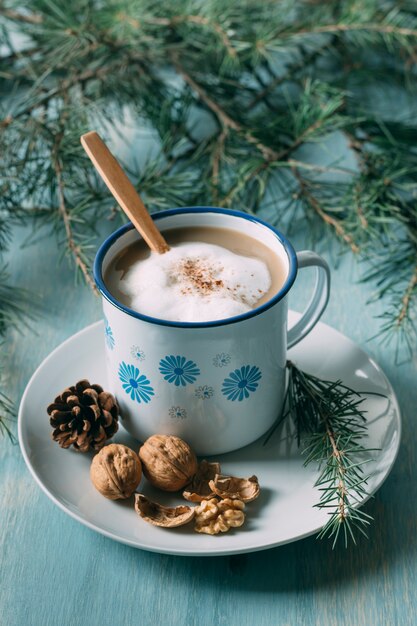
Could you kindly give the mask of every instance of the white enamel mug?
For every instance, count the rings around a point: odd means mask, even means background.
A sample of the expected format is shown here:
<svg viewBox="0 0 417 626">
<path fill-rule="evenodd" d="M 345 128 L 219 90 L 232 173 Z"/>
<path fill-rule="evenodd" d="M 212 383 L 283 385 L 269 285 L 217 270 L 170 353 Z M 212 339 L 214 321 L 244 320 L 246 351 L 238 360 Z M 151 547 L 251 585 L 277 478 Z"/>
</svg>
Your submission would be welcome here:
<svg viewBox="0 0 417 626">
<path fill-rule="evenodd" d="M 285 391 L 285 369 L 287 349 L 301 340 L 315 325 L 327 305 L 330 288 L 330 273 L 327 263 L 314 252 L 306 251 L 296 253 L 287 239 L 278 231 L 258 218 L 241 212 L 208 207 L 191 207 L 164 211 L 152 216 L 160 230 L 191 226 L 207 226 L 231 229 L 247 234 L 269 246 L 281 259 L 286 269 L 286 280 L 279 292 L 267 302 L 249 312 L 230 318 L 209 322 L 185 323 L 153 318 L 134 311 L 115 299 L 104 284 L 103 276 L 110 262 L 119 251 L 140 237 L 131 224 L 122 227 L 107 238 L 98 251 L 94 266 L 95 281 L 103 297 L 105 336 L 109 389 L 116 397 L 120 407 L 122 425 L 140 442 L 154 434 L 174 434 L 186 440 L 199 455 L 220 454 L 240 448 L 256 440 L 271 427 L 281 410 Z M 287 332 L 287 295 L 295 281 L 298 268 L 316 266 L 316 279 L 313 294 L 305 312 L 296 325 Z"/>
</svg>

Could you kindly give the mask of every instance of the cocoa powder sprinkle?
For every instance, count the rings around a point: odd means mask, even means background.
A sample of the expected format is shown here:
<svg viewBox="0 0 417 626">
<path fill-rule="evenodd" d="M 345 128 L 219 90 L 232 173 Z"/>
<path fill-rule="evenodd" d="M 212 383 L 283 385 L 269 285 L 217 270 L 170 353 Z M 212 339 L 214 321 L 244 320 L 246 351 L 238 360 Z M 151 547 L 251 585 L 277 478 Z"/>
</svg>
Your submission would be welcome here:
<svg viewBox="0 0 417 626">
<path fill-rule="evenodd" d="M 209 295 L 214 292 L 224 288 L 224 282 L 216 276 L 217 272 L 222 270 L 222 267 L 215 269 L 200 259 L 185 258 L 177 265 L 175 269 L 178 273 L 180 279 L 185 283 L 181 290 L 182 294 L 190 293 L 194 291 L 202 295 Z"/>
</svg>

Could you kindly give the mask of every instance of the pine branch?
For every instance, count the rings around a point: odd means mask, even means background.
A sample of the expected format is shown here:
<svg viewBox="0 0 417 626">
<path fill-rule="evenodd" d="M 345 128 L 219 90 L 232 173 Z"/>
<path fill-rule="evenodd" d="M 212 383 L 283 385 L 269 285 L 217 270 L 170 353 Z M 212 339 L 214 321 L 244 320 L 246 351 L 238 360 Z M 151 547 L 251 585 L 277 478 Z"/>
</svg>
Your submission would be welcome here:
<svg viewBox="0 0 417 626">
<path fill-rule="evenodd" d="M 147 19 L 147 23 L 157 25 L 174 28 L 180 24 L 184 23 L 188 23 L 205 26 L 214 30 L 219 37 L 228 54 L 229 54 L 231 58 L 236 58 L 237 54 L 236 50 L 233 46 L 227 33 L 222 26 L 218 23 L 201 15 L 177 15 L 170 18 L 151 18 Z"/>
<path fill-rule="evenodd" d="M 322 56 L 324 51 L 329 49 L 330 45 L 327 41 L 326 43 L 315 48 L 311 51 L 301 56 L 301 59 L 286 66 L 284 73 L 277 76 L 274 75 L 262 90 L 258 92 L 248 104 L 246 109 L 250 110 L 254 108 L 259 104 L 263 102 L 276 91 L 278 87 L 290 81 L 295 81 L 298 74 L 301 70 L 305 70 L 306 65 L 310 66 L 317 59 Z"/>
<path fill-rule="evenodd" d="M 6 352 L 3 346 L 2 341 L 7 331 L 13 327 L 19 330 L 23 325 L 27 325 L 28 320 L 33 319 L 37 308 L 37 303 L 36 298 L 33 294 L 9 284 L 9 276 L 7 272 L 7 267 L 3 266 L 0 270 L 0 354 L 5 356 Z M 17 440 L 13 433 L 9 424 L 15 420 L 15 408 L 13 403 L 9 397 L 0 390 L 0 434 L 6 434 L 12 444 L 16 444 Z M 0 367 L 0 387 L 3 385 L 4 377 Z M 3 242 L 3 249 L 0 244 L 0 260 L 2 250 L 4 250 L 4 239 Z"/>
<path fill-rule="evenodd" d="M 398 27 L 394 25 L 389 25 L 370 23 L 358 23 L 348 24 L 339 23 L 335 24 L 331 24 L 304 29 L 291 33 L 291 36 L 309 34 L 322 34 L 329 33 L 331 34 L 344 33 L 356 31 L 366 31 L 376 33 L 383 35 L 395 35 L 410 38 L 417 38 L 417 29 L 413 29 L 402 27 Z"/>
<path fill-rule="evenodd" d="M 214 101 L 210 97 L 200 85 L 188 74 L 175 55 L 172 55 L 172 61 L 174 66 L 178 72 L 189 86 L 196 92 L 202 101 L 207 107 L 216 117 L 223 129 L 230 129 L 235 131 L 241 135 L 248 143 L 254 145 L 259 151 L 265 159 L 273 160 L 277 160 L 278 154 L 268 146 L 259 141 L 251 132 L 244 129 L 241 124 L 237 122 L 228 114 Z"/>
<path fill-rule="evenodd" d="M 60 145 L 62 141 L 64 132 L 63 130 L 56 135 L 52 152 L 52 162 L 56 177 L 59 212 L 63 222 L 66 236 L 68 249 L 73 257 L 76 267 L 79 268 L 86 282 L 96 295 L 99 293 L 89 270 L 83 254 L 79 246 L 75 241 L 71 223 L 71 217 L 66 205 L 65 194 L 65 187 L 63 179 L 63 173 L 62 164 L 59 155 Z"/>
<path fill-rule="evenodd" d="M 356 254 L 360 251 L 359 247 L 355 242 L 350 234 L 347 233 L 341 221 L 324 211 L 319 202 L 310 189 L 310 185 L 306 179 L 302 177 L 297 167 L 291 167 L 292 171 L 299 184 L 299 197 L 304 199 L 307 203 L 315 212 L 319 216 L 321 220 L 332 228 L 340 238 L 348 244 L 352 252 Z"/>
<path fill-rule="evenodd" d="M 414 323 L 414 318 L 417 302 L 417 291 L 416 272 L 415 261 L 417 254 L 417 245 L 408 242 L 407 246 L 395 244 L 388 245 L 386 258 L 377 257 L 368 273 L 364 275 L 363 281 L 377 281 L 377 289 L 370 301 L 383 298 L 387 303 L 385 310 L 379 317 L 382 323 L 380 331 L 374 337 L 386 343 L 394 343 L 396 362 L 402 362 L 405 353 L 410 358 L 415 351 L 416 343 L 416 329 Z M 410 267 L 412 268 L 410 276 Z"/>
<path fill-rule="evenodd" d="M 301 370 L 288 360 L 287 365 L 289 377 L 286 397 L 282 414 L 267 436 L 266 443 L 285 418 L 290 417 L 296 426 L 298 445 L 302 445 L 302 453 L 306 456 L 304 466 L 314 463 L 319 468 L 319 475 L 315 483 L 320 492 L 319 502 L 316 506 L 321 509 L 330 509 L 328 520 L 317 537 L 321 538 L 328 537 L 333 539 L 333 548 L 342 532 L 346 548 L 350 539 L 356 544 L 355 530 L 366 536 L 366 529 L 372 518 L 367 514 L 357 508 L 366 495 L 366 486 L 369 477 L 364 473 L 365 464 L 370 460 L 369 456 L 370 450 L 363 447 L 362 442 L 366 436 L 367 428 L 364 411 L 360 408 L 366 394 L 359 394 L 339 381 L 328 381 L 320 379 Z"/>
<path fill-rule="evenodd" d="M 299 147 L 330 131 L 329 126 L 329 116 L 326 110 L 328 103 L 324 100 L 319 102 L 319 106 L 316 112 L 311 105 L 310 96 L 316 97 L 315 91 L 322 86 L 308 80 L 304 86 L 304 92 L 296 108 L 291 111 L 292 125 L 287 118 L 284 123 L 287 132 L 291 138 L 286 146 L 263 160 L 252 169 L 248 169 L 244 176 L 238 179 L 221 201 L 221 206 L 229 206 L 239 192 L 247 188 L 247 185 L 257 178 L 261 173 L 269 171 L 273 165 L 278 166 L 284 165 L 283 160 L 288 159 L 287 163 L 291 168 L 293 161 L 290 157 Z M 338 93 L 334 94 L 330 93 L 330 103 L 333 95 L 334 103 L 329 105 L 333 115 L 344 107 L 342 94 Z M 305 119 L 304 108 L 308 98 L 308 113 Z M 339 122 L 336 117 L 334 121 L 335 127 Z M 329 95 L 325 89 L 325 98 Z M 278 128 L 273 132 L 279 132 Z"/>
<path fill-rule="evenodd" d="M 12 431 L 9 425 L 10 422 L 14 421 L 14 417 L 15 411 L 14 406 L 11 400 L 4 394 L 0 390 L 0 432 L 2 435 L 6 434 L 13 445 L 17 444 L 17 440 Z"/>
<path fill-rule="evenodd" d="M 225 142 L 227 138 L 227 130 L 224 128 L 217 138 L 215 144 L 215 146 L 212 158 L 212 175 L 211 180 L 213 199 L 215 204 L 219 204 L 219 189 L 218 191 L 219 180 L 220 164 L 221 158 L 224 152 L 224 148 Z"/>
<path fill-rule="evenodd" d="M 11 327 L 18 328 L 26 323 L 35 316 L 37 307 L 36 297 L 28 291 L 17 287 L 9 283 L 9 276 L 6 265 L 0 268 L 0 342 Z"/>
<path fill-rule="evenodd" d="M 40 24 L 42 21 L 42 16 L 32 13 L 23 13 L 19 11 L 0 6 L 0 14 L 6 18 L 13 21 L 18 22 L 29 24 Z"/>
<path fill-rule="evenodd" d="M 401 326 L 404 320 L 409 314 L 413 294 L 417 289 L 417 266 L 416 266 L 409 282 L 405 291 L 404 295 L 402 299 L 402 305 L 396 321 L 397 326 Z"/>
<path fill-rule="evenodd" d="M 95 68 L 93 69 L 89 68 L 80 73 L 76 73 L 67 79 L 59 81 L 55 87 L 41 93 L 30 101 L 22 108 L 17 110 L 13 115 L 9 115 L 0 121 L 0 126 L 6 127 L 13 123 L 16 119 L 29 114 L 35 110 L 47 104 L 60 95 L 65 96 L 70 88 L 74 86 L 82 86 L 89 81 L 95 79 L 103 80 L 107 75 L 120 70 L 120 60 L 107 66 Z"/>
</svg>

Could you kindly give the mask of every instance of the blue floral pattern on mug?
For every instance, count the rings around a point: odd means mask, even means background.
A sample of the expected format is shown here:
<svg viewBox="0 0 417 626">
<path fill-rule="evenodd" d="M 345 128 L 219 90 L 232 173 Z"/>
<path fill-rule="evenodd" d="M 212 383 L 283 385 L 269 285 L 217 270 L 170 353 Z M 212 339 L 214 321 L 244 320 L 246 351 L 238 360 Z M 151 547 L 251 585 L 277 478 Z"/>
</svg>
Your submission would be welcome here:
<svg viewBox="0 0 417 626">
<path fill-rule="evenodd" d="M 200 370 L 194 362 L 185 358 L 187 357 L 181 356 L 168 355 L 161 359 L 159 365 L 159 370 L 167 382 L 176 384 L 174 386 L 186 386 L 186 384 L 194 382 L 200 373 Z"/>
<path fill-rule="evenodd" d="M 105 326 L 105 337 L 106 343 L 109 349 L 113 351 L 115 344 L 115 340 L 113 334 L 113 332 L 108 322 L 107 318 L 104 318 Z"/>
<path fill-rule="evenodd" d="M 140 403 L 142 402 L 147 403 L 151 400 L 151 396 L 155 395 L 150 382 L 145 375 L 140 373 L 139 369 L 135 365 L 127 364 L 123 361 L 119 366 L 119 378 L 122 383 L 122 387 L 131 399 Z"/>
<path fill-rule="evenodd" d="M 202 385 L 204 386 L 200 386 L 195 389 L 195 396 L 200 399 L 204 400 L 209 399 L 214 395 L 214 388 L 206 385 Z"/>
<path fill-rule="evenodd" d="M 258 386 L 258 382 L 262 376 L 260 369 L 256 366 L 245 365 L 240 368 L 233 371 L 229 375 L 223 382 L 222 388 L 222 392 L 230 401 L 241 401 L 249 397 L 250 393 L 255 392 Z"/>
<path fill-rule="evenodd" d="M 187 417 L 187 413 L 185 409 L 184 409 L 179 406 L 172 406 L 168 411 L 170 418 L 175 419 L 186 419 Z"/>
<path fill-rule="evenodd" d="M 140 362 L 145 360 L 145 356 L 146 356 L 144 352 L 139 346 L 135 345 L 134 344 L 131 348 L 130 353 L 133 358 Z"/>
<path fill-rule="evenodd" d="M 231 362 L 231 357 L 229 354 L 225 353 L 219 353 L 214 357 L 212 361 L 214 366 L 217 367 L 223 367 L 227 365 Z"/>
</svg>

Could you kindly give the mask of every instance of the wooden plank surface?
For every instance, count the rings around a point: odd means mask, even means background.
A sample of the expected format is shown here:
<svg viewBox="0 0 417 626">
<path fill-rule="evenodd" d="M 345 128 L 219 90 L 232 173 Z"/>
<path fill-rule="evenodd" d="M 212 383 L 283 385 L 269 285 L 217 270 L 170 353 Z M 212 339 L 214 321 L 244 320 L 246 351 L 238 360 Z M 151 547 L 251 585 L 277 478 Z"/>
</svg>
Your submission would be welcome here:
<svg viewBox="0 0 417 626">
<path fill-rule="evenodd" d="M 329 543 L 311 538 L 279 548 L 249 555 L 199 559 L 152 554 L 122 545 L 95 533 L 64 514 L 42 493 L 29 474 L 19 449 L 0 439 L 0 623 L 9 626 L 72 626 L 141 624 L 222 626 L 333 625 L 411 625 L 417 623 L 417 490 L 415 476 L 417 440 L 417 360 L 397 367 L 392 349 L 366 340 L 375 332 L 376 324 L 372 315 L 383 310 L 381 304 L 365 307 L 370 288 L 356 283 L 358 269 L 346 256 L 334 271 L 333 292 L 324 320 L 364 347 L 382 366 L 397 391 L 403 414 L 403 438 L 399 457 L 390 476 L 374 498 L 366 506 L 366 511 L 375 516 L 368 540 L 360 539 L 357 547 L 346 550 L 340 545 L 333 552 Z M 34 369 L 56 345 L 84 326 L 100 318 L 100 303 L 85 287 L 75 285 L 72 271 L 63 263 L 59 266 L 57 246 L 50 237 L 33 247 L 20 249 L 25 233 L 21 232 L 15 236 L 10 262 L 15 283 L 36 291 L 40 300 L 40 316 L 30 330 L 12 334 L 6 345 L 9 362 L 7 392 L 17 403 Z M 308 274 L 289 303 L 294 308 L 302 308 Z"/>
</svg>

